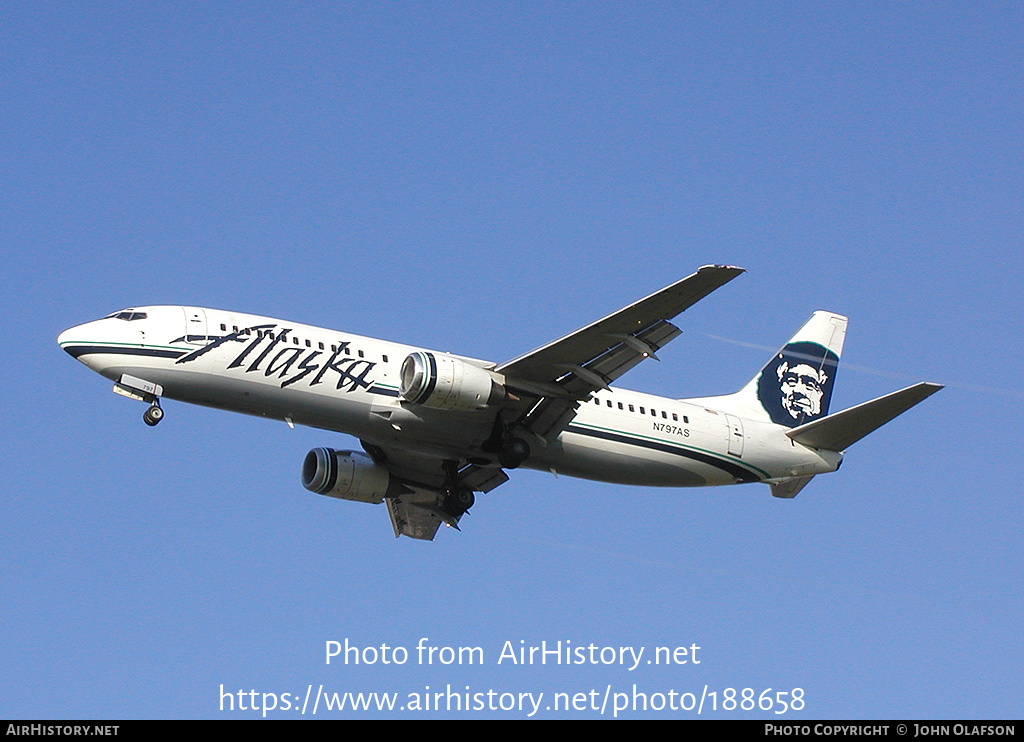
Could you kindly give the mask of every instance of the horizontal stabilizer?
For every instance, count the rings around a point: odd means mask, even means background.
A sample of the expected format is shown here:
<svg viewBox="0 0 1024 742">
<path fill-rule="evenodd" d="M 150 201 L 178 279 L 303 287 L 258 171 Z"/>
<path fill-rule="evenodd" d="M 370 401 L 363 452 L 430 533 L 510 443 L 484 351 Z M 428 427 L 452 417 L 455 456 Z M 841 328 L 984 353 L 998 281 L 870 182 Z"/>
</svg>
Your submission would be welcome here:
<svg viewBox="0 0 1024 742">
<path fill-rule="evenodd" d="M 923 382 L 797 427 L 787 431 L 786 435 L 795 441 L 812 447 L 835 451 L 842 451 L 862 438 L 922 401 L 944 387 L 934 383 Z"/>
</svg>

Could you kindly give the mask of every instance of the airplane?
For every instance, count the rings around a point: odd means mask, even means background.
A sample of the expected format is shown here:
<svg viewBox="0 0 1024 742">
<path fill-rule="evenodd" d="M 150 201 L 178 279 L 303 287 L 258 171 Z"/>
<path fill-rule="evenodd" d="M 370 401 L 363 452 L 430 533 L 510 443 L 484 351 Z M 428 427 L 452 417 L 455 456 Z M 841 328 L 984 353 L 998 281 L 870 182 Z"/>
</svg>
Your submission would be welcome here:
<svg viewBox="0 0 1024 742">
<path fill-rule="evenodd" d="M 189 306 L 149 306 L 125 309 L 62 332 L 57 344 L 84 365 L 113 381 L 113 392 L 148 404 L 143 421 L 153 427 L 165 416 L 160 399 L 167 398 L 352 435 L 360 440 L 363 452 L 319 447 L 307 452 L 301 467 L 301 484 L 312 492 L 346 500 L 386 505 L 395 535 L 432 541 L 442 523 L 455 529 L 480 492 L 486 494 L 510 479 L 506 471 L 522 467 L 629 486 L 692 487 L 762 482 L 776 498 L 792 499 L 815 475 L 837 471 L 848 447 L 943 387 L 926 381 L 829 415 L 832 392 L 847 327 L 847 317 L 818 310 L 739 392 L 715 397 L 673 399 L 612 387 L 614 381 L 682 333 L 670 320 L 743 272 L 743 268 L 711 264 L 655 293 L 540 348 L 500 364 L 261 316 Z"/>
</svg>

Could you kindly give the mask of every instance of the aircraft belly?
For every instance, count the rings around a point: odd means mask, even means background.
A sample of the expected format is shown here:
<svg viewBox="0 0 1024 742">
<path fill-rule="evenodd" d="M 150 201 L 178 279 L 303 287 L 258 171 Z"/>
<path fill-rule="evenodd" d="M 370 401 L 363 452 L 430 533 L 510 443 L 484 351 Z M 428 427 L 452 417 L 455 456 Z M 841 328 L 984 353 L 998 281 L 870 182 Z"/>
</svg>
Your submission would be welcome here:
<svg viewBox="0 0 1024 742">
<path fill-rule="evenodd" d="M 560 446 L 548 454 L 552 462 L 537 468 L 550 468 L 575 476 L 617 483 L 676 487 L 724 485 L 762 480 L 768 475 L 752 463 L 719 450 L 718 440 L 697 436 L 651 435 L 649 431 L 611 426 L 608 420 L 579 420 L 571 423 L 558 439 Z"/>
<path fill-rule="evenodd" d="M 400 448 L 423 455 L 456 460 L 470 458 L 481 442 L 488 438 L 494 425 L 493 415 L 482 411 L 469 412 L 432 409 L 408 404 L 401 404 L 392 397 L 373 401 L 369 415 L 374 428 L 373 432 L 363 437 L 380 446 Z"/>
<path fill-rule="evenodd" d="M 560 474 L 613 483 L 671 487 L 693 487 L 731 483 L 736 479 L 724 476 L 713 468 L 670 452 L 591 436 L 566 430 L 548 450 L 531 459 L 527 466 L 543 469 L 553 469 Z"/>
</svg>

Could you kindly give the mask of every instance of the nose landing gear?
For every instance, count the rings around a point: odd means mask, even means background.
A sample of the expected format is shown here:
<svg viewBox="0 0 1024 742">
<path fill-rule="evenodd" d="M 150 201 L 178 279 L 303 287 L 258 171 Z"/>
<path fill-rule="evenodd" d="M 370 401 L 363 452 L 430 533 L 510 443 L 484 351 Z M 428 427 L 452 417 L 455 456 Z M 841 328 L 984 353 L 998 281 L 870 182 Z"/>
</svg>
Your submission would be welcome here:
<svg viewBox="0 0 1024 742">
<path fill-rule="evenodd" d="M 164 388 L 158 384 L 123 373 L 113 387 L 112 391 L 118 394 L 135 400 L 147 402 L 151 405 L 142 416 L 147 426 L 155 426 L 163 419 L 164 413 L 160 406 L 159 400 Z"/>
</svg>

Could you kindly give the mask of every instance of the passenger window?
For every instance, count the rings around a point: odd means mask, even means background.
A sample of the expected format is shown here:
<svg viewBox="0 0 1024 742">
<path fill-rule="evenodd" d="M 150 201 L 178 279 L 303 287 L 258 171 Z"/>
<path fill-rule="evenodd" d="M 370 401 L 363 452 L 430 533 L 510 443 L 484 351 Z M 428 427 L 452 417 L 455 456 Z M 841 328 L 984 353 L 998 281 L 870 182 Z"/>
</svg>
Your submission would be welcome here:
<svg viewBox="0 0 1024 742">
<path fill-rule="evenodd" d="M 672 413 L 672 417 L 673 421 L 678 421 L 678 417 L 677 413 Z"/>
<path fill-rule="evenodd" d="M 661 411 L 661 415 L 663 419 L 667 419 L 667 414 L 665 410 Z"/>
<path fill-rule="evenodd" d="M 645 413 L 645 409 L 644 407 L 640 407 L 639 410 L 641 414 L 647 414 Z"/>
<path fill-rule="evenodd" d="M 607 403 L 607 407 L 611 408 L 612 406 L 613 408 L 613 404 L 611 400 L 608 400 Z"/>
<path fill-rule="evenodd" d="M 621 403 L 618 403 L 618 408 L 621 410 L 623 410 L 623 403 L 619 402 Z"/>
</svg>

